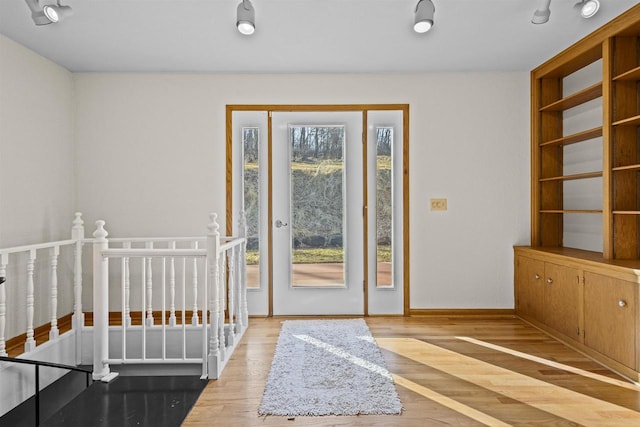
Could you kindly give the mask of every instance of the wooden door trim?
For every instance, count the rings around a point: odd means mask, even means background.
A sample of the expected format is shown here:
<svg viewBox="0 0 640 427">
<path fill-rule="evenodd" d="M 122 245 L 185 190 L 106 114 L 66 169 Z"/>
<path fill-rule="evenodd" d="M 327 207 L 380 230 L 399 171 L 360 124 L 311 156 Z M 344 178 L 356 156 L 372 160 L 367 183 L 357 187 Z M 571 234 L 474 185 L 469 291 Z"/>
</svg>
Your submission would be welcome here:
<svg viewBox="0 0 640 427">
<path fill-rule="evenodd" d="M 271 225 L 272 218 L 271 161 L 272 157 L 271 114 L 275 112 L 344 112 L 359 111 L 363 112 L 363 132 L 366 143 L 367 123 L 367 111 L 386 111 L 397 110 L 402 111 L 403 117 L 403 160 L 403 269 L 403 315 L 410 316 L 410 269 L 409 178 L 409 104 L 260 104 L 226 104 L 226 229 L 227 235 L 231 235 L 233 231 L 233 170 L 232 139 L 233 129 L 232 116 L 234 111 L 263 111 L 268 113 L 268 164 L 269 168 L 268 181 L 268 220 Z M 272 270 L 270 266 L 268 282 L 268 315 L 273 317 L 273 281 Z M 364 260 L 365 264 L 364 281 L 364 313 L 368 316 L 368 293 L 367 254 L 365 249 Z M 272 231 L 270 226 L 268 231 L 269 261 L 272 266 Z M 366 245 L 368 224 L 366 214 L 364 220 L 365 234 L 364 238 Z M 364 190 L 366 190 L 366 175 L 365 179 Z M 365 207 L 367 201 L 365 192 Z M 366 173 L 366 164 L 364 169 Z"/>
</svg>

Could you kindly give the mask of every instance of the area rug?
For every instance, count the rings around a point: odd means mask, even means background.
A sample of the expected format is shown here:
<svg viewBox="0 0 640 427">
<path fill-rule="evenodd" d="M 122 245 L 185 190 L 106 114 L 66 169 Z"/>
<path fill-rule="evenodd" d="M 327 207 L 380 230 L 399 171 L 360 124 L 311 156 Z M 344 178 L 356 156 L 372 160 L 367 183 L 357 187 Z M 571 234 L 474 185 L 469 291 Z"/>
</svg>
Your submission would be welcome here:
<svg viewBox="0 0 640 427">
<path fill-rule="evenodd" d="M 360 319 L 342 320 L 292 320 L 283 322 L 261 405 L 258 411 L 260 415 L 296 416 L 389 414 L 401 414 L 402 408 L 391 374 L 386 368 L 382 355 L 364 320 Z"/>
</svg>

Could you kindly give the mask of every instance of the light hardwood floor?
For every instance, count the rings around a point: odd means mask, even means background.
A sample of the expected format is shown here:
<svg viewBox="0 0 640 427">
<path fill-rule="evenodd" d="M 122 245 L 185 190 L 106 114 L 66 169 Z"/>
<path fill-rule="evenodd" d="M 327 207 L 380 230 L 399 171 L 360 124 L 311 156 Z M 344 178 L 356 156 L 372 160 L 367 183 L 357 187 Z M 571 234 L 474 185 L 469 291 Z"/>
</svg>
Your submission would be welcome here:
<svg viewBox="0 0 640 427">
<path fill-rule="evenodd" d="M 640 426 L 640 388 L 634 385 L 516 318 L 508 317 L 423 317 L 401 318 L 373 317 L 365 319 L 383 352 L 388 368 L 393 374 L 405 410 L 398 416 L 362 416 L 298 417 L 290 421 L 285 417 L 259 417 L 257 413 L 283 318 L 252 318 L 247 332 L 219 380 L 210 382 L 185 421 L 184 426 L 444 426 L 508 425 L 523 426 Z"/>
</svg>

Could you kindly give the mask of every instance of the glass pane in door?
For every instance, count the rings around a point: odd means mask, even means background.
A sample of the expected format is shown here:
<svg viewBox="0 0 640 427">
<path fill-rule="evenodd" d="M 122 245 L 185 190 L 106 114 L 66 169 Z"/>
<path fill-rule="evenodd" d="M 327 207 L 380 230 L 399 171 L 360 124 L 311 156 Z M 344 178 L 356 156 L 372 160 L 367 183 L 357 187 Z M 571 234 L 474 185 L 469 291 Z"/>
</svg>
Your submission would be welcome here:
<svg viewBox="0 0 640 427">
<path fill-rule="evenodd" d="M 345 256 L 344 245 L 345 241 L 344 224 L 344 185 L 345 181 L 344 154 L 345 126 L 317 126 L 289 125 L 289 139 L 291 151 L 290 175 L 291 183 L 291 211 L 292 287 L 333 287 L 345 285 L 344 274 Z"/>
<path fill-rule="evenodd" d="M 246 127 L 242 129 L 243 155 L 243 162 L 244 208 L 247 226 L 246 266 L 247 276 L 247 288 L 260 288 L 259 265 L 260 261 L 259 240 L 260 207 L 259 176 L 259 128 L 255 127 Z"/>
<path fill-rule="evenodd" d="M 392 181 L 393 127 L 377 127 L 376 132 L 376 243 L 376 287 L 392 287 L 392 232 L 393 226 Z"/>
</svg>

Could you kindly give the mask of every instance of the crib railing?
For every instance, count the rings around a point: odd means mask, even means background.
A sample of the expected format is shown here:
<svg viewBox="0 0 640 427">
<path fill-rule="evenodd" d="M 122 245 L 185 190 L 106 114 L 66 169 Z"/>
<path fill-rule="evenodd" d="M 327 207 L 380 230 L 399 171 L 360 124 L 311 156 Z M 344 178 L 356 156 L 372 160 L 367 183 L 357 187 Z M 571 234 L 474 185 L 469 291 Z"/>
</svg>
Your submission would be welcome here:
<svg viewBox="0 0 640 427">
<path fill-rule="evenodd" d="M 121 238 L 108 240 L 104 222 L 98 220 L 93 239 L 85 239 L 81 214 L 76 212 L 70 240 L 0 249 L 0 356 L 7 356 L 7 310 L 12 310 L 10 336 L 16 336 L 16 318 L 26 325 L 20 332 L 24 334 L 24 353 L 32 352 L 36 347 L 34 325 L 50 322 L 49 341 L 59 337 L 58 317 L 73 312 L 72 328 L 75 335 L 76 363 L 87 363 L 86 343 L 82 343 L 83 336 L 93 335 L 94 380 L 110 376 L 110 365 L 139 364 L 202 364 L 202 377 L 218 378 L 232 351 L 248 325 L 248 311 L 246 297 L 245 242 L 244 234 L 246 229 L 243 215 L 238 225 L 239 237 L 221 237 L 215 214 L 211 214 L 207 237 L 193 238 Z M 93 306 L 88 312 L 92 311 L 93 325 L 85 326 L 85 315 L 82 303 L 83 287 L 83 246 L 93 245 Z M 58 294 L 62 290 L 66 296 L 72 295 L 72 310 L 68 300 L 60 313 Z M 59 264 L 60 252 L 65 250 L 65 259 Z M 11 305 L 7 305 L 7 289 L 11 295 Z M 44 323 L 42 312 L 45 305 L 47 311 Z M 61 269 L 65 280 L 58 280 Z M 37 308 L 41 316 L 33 316 Z M 17 298 L 18 291 L 26 294 Z"/>
</svg>

